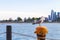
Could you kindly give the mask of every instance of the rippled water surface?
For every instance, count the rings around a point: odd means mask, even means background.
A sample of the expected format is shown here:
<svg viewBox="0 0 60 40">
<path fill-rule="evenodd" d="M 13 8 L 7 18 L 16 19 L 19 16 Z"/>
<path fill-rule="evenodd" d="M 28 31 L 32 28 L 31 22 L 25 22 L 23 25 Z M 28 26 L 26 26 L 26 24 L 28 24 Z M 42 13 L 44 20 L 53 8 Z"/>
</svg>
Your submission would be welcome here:
<svg viewBox="0 0 60 40">
<path fill-rule="evenodd" d="M 35 31 L 36 26 L 38 26 L 38 24 L 34 25 L 33 25 L 30 23 L 0 23 L 0 33 L 6 32 L 6 27 L 7 25 L 11 25 L 12 27 L 12 32 L 16 32 L 14 33 L 12 33 L 12 40 L 36 40 L 36 38 L 26 36 L 22 35 L 20 35 L 20 34 L 24 34 L 36 37 L 36 34 L 34 34 L 34 29 Z M 46 37 L 47 38 L 59 39 L 60 37 L 60 23 L 42 23 L 44 24 L 40 24 L 47 27 L 49 32 L 48 33 Z M 6 40 L 6 33 L 2 34 L 0 34 L 0 40 Z M 19 34 L 17 34 L 18 32 Z"/>
</svg>

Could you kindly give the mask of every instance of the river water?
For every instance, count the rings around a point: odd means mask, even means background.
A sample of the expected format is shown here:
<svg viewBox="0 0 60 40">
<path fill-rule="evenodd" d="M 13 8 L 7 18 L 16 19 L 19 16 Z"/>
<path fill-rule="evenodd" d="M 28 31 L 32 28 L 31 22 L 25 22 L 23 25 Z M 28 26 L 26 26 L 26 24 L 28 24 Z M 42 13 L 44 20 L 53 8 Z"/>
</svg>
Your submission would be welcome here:
<svg viewBox="0 0 60 40">
<path fill-rule="evenodd" d="M 33 25 L 30 23 L 0 23 L 0 33 L 6 32 L 6 27 L 7 25 L 11 25 L 12 27 L 12 32 L 14 32 L 16 33 L 14 34 L 15 33 L 12 33 L 12 40 L 36 40 L 36 38 L 26 36 L 22 35 L 19 35 L 22 34 L 24 34 L 36 37 L 36 33 L 35 35 L 34 32 L 35 29 L 38 25 L 39 24 Z M 60 39 L 60 23 L 44 23 L 40 25 L 45 26 L 48 28 L 48 35 L 47 33 L 46 38 L 53 39 Z M 0 40 L 6 40 L 6 33 L 2 34 L 0 34 Z M 17 33 L 19 33 L 20 34 L 16 34 Z"/>
</svg>

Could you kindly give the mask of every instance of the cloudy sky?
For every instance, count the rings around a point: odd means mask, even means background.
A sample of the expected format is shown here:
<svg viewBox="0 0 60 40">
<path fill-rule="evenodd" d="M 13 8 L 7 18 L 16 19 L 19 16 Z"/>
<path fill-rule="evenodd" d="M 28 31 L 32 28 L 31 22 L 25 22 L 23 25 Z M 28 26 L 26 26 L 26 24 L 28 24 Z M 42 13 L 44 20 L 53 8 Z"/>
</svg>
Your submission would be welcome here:
<svg viewBox="0 0 60 40">
<path fill-rule="evenodd" d="M 46 16 L 50 15 L 52 8 L 54 11 L 58 11 L 56 12 L 60 11 L 60 0 L 0 0 L 0 20 L 5 19 L 10 19 L 8 18 L 16 19 L 18 17 L 24 18 L 25 17 L 39 17 L 43 16 L 48 17 Z"/>
</svg>

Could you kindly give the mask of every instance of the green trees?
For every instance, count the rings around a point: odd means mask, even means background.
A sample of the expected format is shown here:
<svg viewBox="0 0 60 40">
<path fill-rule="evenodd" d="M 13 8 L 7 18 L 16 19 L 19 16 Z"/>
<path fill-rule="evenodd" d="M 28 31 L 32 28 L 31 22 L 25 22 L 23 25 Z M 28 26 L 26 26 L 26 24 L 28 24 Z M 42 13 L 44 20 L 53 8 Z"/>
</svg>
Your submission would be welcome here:
<svg viewBox="0 0 60 40">
<path fill-rule="evenodd" d="M 17 16 L 17 21 L 22 21 L 22 18 L 18 17 Z"/>
<path fill-rule="evenodd" d="M 34 22 L 34 20 L 38 20 L 37 21 L 41 18 L 39 17 L 40 18 L 31 17 L 33 18 L 27 17 L 29 18 L 24 18 L 24 22 L 26 22 L 31 23 L 29 22 Z"/>
<path fill-rule="evenodd" d="M 26 18 L 26 16 L 23 20 L 21 17 L 17 17 L 16 19 L 9 18 L 8 20 L 3 20 L 0 22 L 15 22 L 19 23 L 17 22 L 22 23 L 23 22 L 27 23 L 31 23 L 35 21 L 36 19 L 36 21 L 40 20 L 40 16 L 39 18 L 35 17 L 30 18 L 32 17 L 30 17 Z M 44 22 L 47 22 L 49 20 L 47 19 L 46 18 Z M 60 21 L 60 19 L 59 17 L 57 21 Z"/>
</svg>

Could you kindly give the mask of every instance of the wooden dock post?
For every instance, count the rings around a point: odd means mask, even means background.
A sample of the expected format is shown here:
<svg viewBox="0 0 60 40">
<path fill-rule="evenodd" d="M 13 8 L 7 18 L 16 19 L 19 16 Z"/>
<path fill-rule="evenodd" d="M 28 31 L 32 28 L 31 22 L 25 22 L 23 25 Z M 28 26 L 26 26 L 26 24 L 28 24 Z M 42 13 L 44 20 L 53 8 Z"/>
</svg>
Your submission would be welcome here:
<svg viewBox="0 0 60 40">
<path fill-rule="evenodd" d="M 11 25 L 7 25 L 6 30 L 6 40 L 12 40 L 12 29 Z"/>
</svg>

